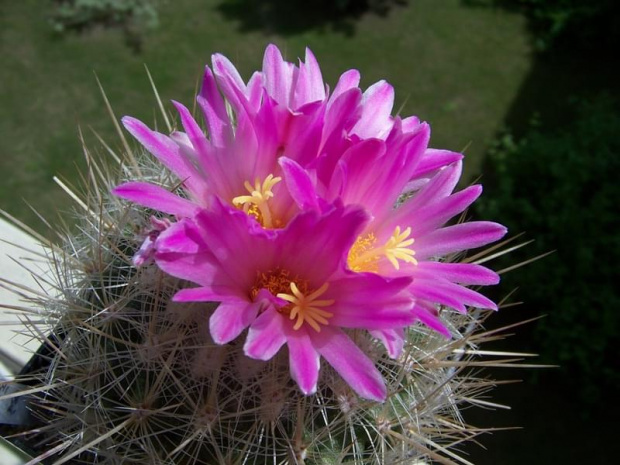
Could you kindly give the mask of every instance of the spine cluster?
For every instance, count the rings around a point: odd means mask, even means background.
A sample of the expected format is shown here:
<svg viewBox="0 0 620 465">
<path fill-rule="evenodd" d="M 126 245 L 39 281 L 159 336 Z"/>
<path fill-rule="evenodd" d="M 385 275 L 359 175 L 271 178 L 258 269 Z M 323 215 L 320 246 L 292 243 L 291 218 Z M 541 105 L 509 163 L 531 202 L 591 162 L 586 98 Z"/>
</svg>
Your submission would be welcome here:
<svg viewBox="0 0 620 465">
<path fill-rule="evenodd" d="M 364 331 L 350 331 L 350 335 L 379 368 L 386 381 L 388 393 L 384 403 L 363 400 L 327 365 L 322 370 L 316 395 L 304 396 L 291 379 L 285 350 L 267 362 L 246 358 L 239 341 L 219 346 L 210 339 L 208 322 L 214 303 L 172 303 L 170 297 L 186 284 L 151 265 L 136 268 L 131 261 L 143 238 L 140 233 L 148 229 L 150 211 L 125 206 L 112 196 L 100 197 L 106 186 L 89 186 L 86 213 L 80 221 L 78 234 L 67 234 L 62 253 L 53 253 L 58 294 L 43 300 L 32 297 L 47 325 L 38 329 L 44 349 L 37 357 L 39 369 L 25 373 L 15 382 L 28 385 L 37 425 L 24 436 L 32 451 L 50 463 L 171 464 L 376 464 L 467 463 L 453 448 L 483 431 L 466 425 L 459 410 L 493 387 L 493 382 L 474 376 L 469 366 L 479 344 L 487 338 L 480 325 L 489 311 L 444 314 L 454 338 L 449 339 L 421 324 L 409 328 L 403 353 L 395 360 L 388 357 L 384 348 Z M 105 185 L 114 185 L 115 179 L 104 179 Z"/>
</svg>

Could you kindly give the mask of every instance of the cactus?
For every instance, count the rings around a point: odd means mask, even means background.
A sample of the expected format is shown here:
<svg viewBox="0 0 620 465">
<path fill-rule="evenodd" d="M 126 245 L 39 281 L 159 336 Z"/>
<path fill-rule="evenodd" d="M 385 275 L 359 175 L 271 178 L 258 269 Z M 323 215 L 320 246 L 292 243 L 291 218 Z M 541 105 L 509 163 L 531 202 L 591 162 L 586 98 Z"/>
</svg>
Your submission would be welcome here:
<svg viewBox="0 0 620 465">
<path fill-rule="evenodd" d="M 10 396 L 27 396 L 37 424 L 16 435 L 25 440 L 37 459 L 51 463 L 168 464 L 304 464 L 308 465 L 470 463 L 459 455 L 458 446 L 486 430 L 468 425 L 460 412 L 465 405 L 494 405 L 479 398 L 493 388 L 495 383 L 478 375 L 479 366 L 500 366 L 510 361 L 495 357 L 485 360 L 479 345 L 498 336 L 496 332 L 485 332 L 482 325 L 492 310 L 474 309 L 464 313 L 437 306 L 441 321 L 451 338 L 428 326 L 414 323 L 404 330 L 404 347 L 395 357 L 388 354 L 379 339 L 360 329 L 350 329 L 345 332 L 375 365 L 384 380 L 387 393 L 383 402 L 365 399 L 328 364 L 322 365 L 315 393 L 306 396 L 291 376 L 286 347 L 267 361 L 247 357 L 241 337 L 223 345 L 213 341 L 208 322 L 218 303 L 204 302 L 175 302 L 172 297 L 190 284 L 165 272 L 154 262 L 135 267 L 135 257 L 149 237 L 156 240 L 158 223 L 169 221 L 151 208 L 132 206 L 109 192 L 125 180 L 140 179 L 179 193 L 179 181 L 144 151 L 135 153 L 119 131 L 126 152 L 119 156 L 106 146 L 112 161 L 91 153 L 85 145 L 88 162 L 81 194 L 65 186 L 79 202 L 77 233 L 67 229 L 60 244 L 49 247 L 54 273 L 54 290 L 46 296 L 32 290 L 28 307 L 36 306 L 38 318 L 26 320 L 23 330 L 40 338 L 44 350 L 35 357 L 37 363 L 13 381 L 22 390 Z M 462 253 L 448 256 L 446 262 L 481 263 L 499 254 L 508 240 L 467 259 Z"/>
</svg>

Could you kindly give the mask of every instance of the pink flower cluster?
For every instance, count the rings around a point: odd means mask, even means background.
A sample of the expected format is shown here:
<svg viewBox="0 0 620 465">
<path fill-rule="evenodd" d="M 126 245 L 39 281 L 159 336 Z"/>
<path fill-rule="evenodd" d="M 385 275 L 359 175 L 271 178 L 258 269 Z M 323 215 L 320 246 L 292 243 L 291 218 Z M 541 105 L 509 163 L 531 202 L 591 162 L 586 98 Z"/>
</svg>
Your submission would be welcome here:
<svg viewBox="0 0 620 465">
<path fill-rule="evenodd" d="M 497 284 L 499 276 L 490 270 L 474 264 L 448 263 L 447 256 L 496 241 L 507 232 L 503 226 L 490 222 L 445 223 L 462 212 L 482 193 L 479 185 L 453 193 L 461 172 L 461 154 L 429 148 L 430 127 L 416 118 L 392 116 L 394 89 L 382 80 L 361 91 L 358 70 L 345 71 L 331 93 L 323 81 L 317 60 L 309 50 L 298 65 L 284 61 L 278 48 L 270 44 L 266 50 L 262 68 L 245 83 L 231 62 L 221 55 L 213 55 L 212 68 L 207 67 L 197 100 L 206 132 L 184 105 L 174 102 L 183 129 L 166 136 L 127 116 L 122 121 L 129 132 L 181 181 L 181 196 L 159 186 L 139 181 L 118 185 L 114 194 L 171 216 L 174 221 L 153 220 L 153 229 L 134 259 L 137 266 L 152 259 L 163 272 L 199 285 L 179 291 L 173 300 L 219 302 L 209 322 L 212 339 L 223 345 L 246 333 L 243 352 L 249 357 L 267 361 L 287 344 L 291 375 L 305 395 L 316 392 L 322 357 L 362 398 L 383 401 L 387 390 L 378 368 L 349 335 L 351 329 L 365 330 L 383 343 L 390 357 L 398 357 L 403 347 L 406 327 L 420 322 L 450 338 L 438 310 L 447 307 L 465 313 L 467 306 L 495 309 L 495 303 L 465 286 Z"/>
</svg>

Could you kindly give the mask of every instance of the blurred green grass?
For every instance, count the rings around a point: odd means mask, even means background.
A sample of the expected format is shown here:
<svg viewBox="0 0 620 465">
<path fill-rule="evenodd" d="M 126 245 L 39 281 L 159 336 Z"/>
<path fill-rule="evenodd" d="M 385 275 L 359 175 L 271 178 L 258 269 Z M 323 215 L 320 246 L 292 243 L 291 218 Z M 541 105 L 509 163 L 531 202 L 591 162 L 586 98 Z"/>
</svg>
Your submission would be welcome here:
<svg viewBox="0 0 620 465">
<path fill-rule="evenodd" d="M 260 65 L 265 44 L 275 41 L 290 61 L 303 54 L 308 45 L 319 59 L 326 81 L 333 86 L 341 72 L 352 67 L 361 70 L 365 87 L 384 77 L 396 87 L 396 108 L 404 115 L 414 114 L 431 123 L 433 129 L 432 146 L 457 150 L 467 149 L 466 178 L 478 175 L 486 145 L 494 137 L 529 71 L 532 59 L 525 18 L 502 10 L 469 8 L 457 0 L 416 0 L 391 9 L 386 17 L 367 13 L 349 22 L 346 29 L 330 23 L 308 25 L 298 31 L 276 27 L 273 18 L 258 15 L 248 28 L 248 17 L 236 19 L 232 13 L 244 3 L 239 0 L 177 0 L 164 2 L 159 9 L 160 27 L 145 36 L 141 53 L 137 53 L 125 44 L 122 31 L 98 28 L 80 34 L 54 35 L 48 20 L 52 3 L 35 0 L 2 3 L 0 50 L 3 58 L 0 70 L 0 169 L 4 177 L 0 185 L 0 208 L 37 227 L 38 221 L 23 199 L 49 218 L 57 210 L 69 210 L 72 202 L 51 180 L 55 174 L 77 181 L 76 167 L 84 164 L 77 128 L 81 126 L 92 149 L 99 145 L 88 129 L 92 127 L 113 147 L 121 147 L 95 82 L 96 72 L 118 117 L 129 114 L 152 123 L 157 108 L 143 66 L 147 63 L 164 101 L 174 99 L 191 105 L 198 78 L 213 52 L 223 52 L 236 64 L 245 78 Z"/>
</svg>

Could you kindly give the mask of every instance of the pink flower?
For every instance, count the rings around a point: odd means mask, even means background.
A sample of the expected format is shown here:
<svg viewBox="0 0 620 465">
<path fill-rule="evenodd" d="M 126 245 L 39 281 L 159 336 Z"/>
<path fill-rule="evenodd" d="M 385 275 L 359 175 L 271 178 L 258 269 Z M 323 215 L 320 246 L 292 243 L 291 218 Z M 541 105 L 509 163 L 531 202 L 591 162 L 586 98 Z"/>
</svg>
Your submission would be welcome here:
<svg viewBox="0 0 620 465">
<path fill-rule="evenodd" d="M 496 241 L 506 233 L 506 228 L 496 223 L 479 221 L 446 226 L 448 221 L 462 212 L 477 199 L 482 190 L 481 186 L 472 186 L 456 193 L 452 193 L 461 175 L 461 162 L 454 163 L 437 171 L 432 177 L 414 185 L 410 182 L 424 157 L 430 133 L 427 124 L 421 124 L 407 132 L 400 131 L 397 119 L 387 140 L 370 139 L 352 146 L 340 159 L 330 179 L 320 182 L 306 170 L 302 170 L 296 162 L 285 158 L 281 160 L 289 190 L 300 207 L 320 210 L 322 202 L 342 201 L 346 205 L 363 205 L 372 218 L 350 249 L 347 265 L 354 271 L 374 272 L 384 276 L 407 276 L 414 279 L 408 288 L 417 301 L 413 312 L 421 322 L 449 337 L 450 333 L 438 316 L 439 305 L 465 312 L 467 306 L 496 309 L 496 305 L 487 298 L 464 286 L 496 284 L 499 280 L 497 274 L 484 267 L 472 264 L 449 263 L 455 254 Z M 391 356 L 396 357 L 402 347 L 402 335 L 392 333 L 376 332 L 372 333 L 384 342 Z M 394 206 L 403 192 L 408 192 L 411 197 L 396 208 Z"/>
<path fill-rule="evenodd" d="M 318 63 L 310 51 L 306 49 L 306 59 L 297 66 L 284 61 L 278 49 L 270 44 L 265 53 L 262 72 L 255 72 L 246 85 L 232 64 L 220 54 L 213 55 L 213 72 L 207 66 L 197 102 L 205 120 L 208 137 L 186 107 L 174 101 L 184 132 L 177 131 L 168 136 L 152 130 L 143 123 L 131 117 L 122 118 L 126 129 L 151 153 L 178 177 L 184 192 L 184 196 L 178 196 L 161 187 L 140 181 L 128 182 L 113 189 L 116 195 L 153 209 L 181 218 L 191 217 L 201 208 L 208 207 L 213 196 L 252 215 L 264 228 L 282 228 L 299 210 L 287 188 L 279 161 L 285 156 L 304 169 L 311 170 L 320 183 L 331 179 L 341 157 L 362 141 L 388 138 L 396 124 L 403 137 L 418 129 L 419 121 L 413 117 L 401 121 L 391 116 L 394 97 L 393 88 L 383 80 L 373 85 L 363 93 L 359 87 L 359 72 L 351 69 L 343 74 L 331 94 L 327 94 Z M 445 151 L 424 150 L 415 171 L 409 172 L 414 179 L 460 158 L 461 154 Z M 234 123 L 228 115 L 225 100 L 231 104 Z"/>
<path fill-rule="evenodd" d="M 456 255 L 499 239 L 507 231 L 499 224 L 479 221 L 449 224 L 450 220 L 471 205 L 482 192 L 478 185 L 453 193 L 461 172 L 461 154 L 429 148 L 430 127 L 415 117 L 393 117 L 394 89 L 382 80 L 361 91 L 359 71 L 345 71 L 330 94 L 316 60 L 310 50 L 298 65 L 286 62 L 276 47 L 269 45 L 261 68 L 245 83 L 231 62 L 221 55 L 214 55 L 197 99 L 206 127 L 206 133 L 184 105 L 174 102 L 183 129 L 168 136 L 152 130 L 136 119 L 125 117 L 122 122 L 137 140 L 179 178 L 181 191 L 178 195 L 154 184 L 130 181 L 114 189 L 116 195 L 175 217 L 179 222 L 155 227 L 133 261 L 139 265 L 154 256 L 160 269 L 201 286 L 180 291 L 174 298 L 179 301 L 211 301 L 220 303 L 210 319 L 212 340 L 224 345 L 248 331 L 243 350 L 250 357 L 267 361 L 287 344 L 292 376 L 306 395 L 316 391 L 321 356 L 363 397 L 379 400 L 385 398 L 385 387 L 379 371 L 346 332 L 364 329 L 384 344 L 391 358 L 402 352 L 406 328 L 417 321 L 449 337 L 450 333 L 439 314 L 445 306 L 465 313 L 467 306 L 496 309 L 495 303 L 466 286 L 496 284 L 499 276 L 482 266 L 453 262 Z"/>
<path fill-rule="evenodd" d="M 141 266 L 152 262 L 156 248 L 156 242 L 160 234 L 170 226 L 170 221 L 166 219 L 159 219 L 155 217 L 150 217 L 151 228 L 146 232 L 144 241 L 138 252 L 134 255 L 133 260 L 134 265 Z"/>
<path fill-rule="evenodd" d="M 313 211 L 297 214 L 284 229 L 270 230 L 263 229 L 247 215 L 216 201 L 211 209 L 202 211 L 192 219 L 185 219 L 173 225 L 160 235 L 156 260 L 159 267 L 171 275 L 197 283 L 201 287 L 182 290 L 175 295 L 175 301 L 212 301 L 221 303 L 210 318 L 210 331 L 215 343 L 224 344 L 238 337 L 244 329 L 249 328 L 244 347 L 247 356 L 262 360 L 270 360 L 285 343 L 288 347 L 291 375 L 305 394 L 313 394 L 317 387 L 320 359 L 324 358 L 361 397 L 382 401 L 386 395 L 386 389 L 381 375 L 374 364 L 342 329 L 385 330 L 389 331 L 409 326 L 414 320 L 411 310 L 414 301 L 406 290 L 412 279 L 405 277 L 388 278 L 372 273 L 355 273 L 345 269 L 347 252 L 368 221 L 363 209 L 336 207 L 321 215 Z"/>
</svg>

